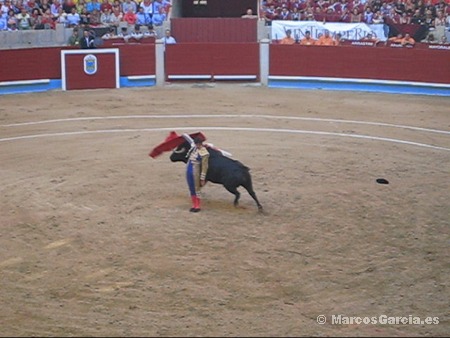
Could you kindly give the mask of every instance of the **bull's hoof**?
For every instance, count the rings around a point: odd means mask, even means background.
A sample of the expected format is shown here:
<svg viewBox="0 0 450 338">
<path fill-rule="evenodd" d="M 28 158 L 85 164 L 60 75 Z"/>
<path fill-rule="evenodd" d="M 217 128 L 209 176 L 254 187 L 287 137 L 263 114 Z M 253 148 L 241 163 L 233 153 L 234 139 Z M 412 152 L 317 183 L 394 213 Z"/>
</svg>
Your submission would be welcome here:
<svg viewBox="0 0 450 338">
<path fill-rule="evenodd" d="M 194 213 L 199 212 L 200 212 L 201 209 L 197 208 L 192 208 L 188 211 L 192 212 L 196 212 Z"/>
</svg>

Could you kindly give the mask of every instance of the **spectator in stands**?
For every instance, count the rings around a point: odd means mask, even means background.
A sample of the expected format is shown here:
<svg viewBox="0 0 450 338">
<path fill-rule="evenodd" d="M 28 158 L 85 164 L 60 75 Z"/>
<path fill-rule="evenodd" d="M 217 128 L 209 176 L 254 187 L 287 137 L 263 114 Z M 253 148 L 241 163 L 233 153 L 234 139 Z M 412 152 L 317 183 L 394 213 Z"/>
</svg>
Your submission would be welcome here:
<svg viewBox="0 0 450 338">
<path fill-rule="evenodd" d="M 115 18 L 111 12 L 112 5 L 111 8 L 105 7 L 104 7 L 103 11 L 100 16 L 100 23 L 105 26 L 109 26 L 113 25 Z"/>
<path fill-rule="evenodd" d="M 396 0 L 396 2 L 394 2 L 394 7 L 393 7 L 395 11 L 398 15 L 400 15 L 406 11 L 406 9 L 405 5 L 402 0 Z"/>
<path fill-rule="evenodd" d="M 55 27 L 55 23 L 51 14 L 51 11 L 48 7 L 42 15 L 42 19 L 41 22 L 43 26 L 44 29 L 54 29 Z"/>
<path fill-rule="evenodd" d="M 373 13 L 375 13 L 380 10 L 384 1 L 382 0 L 372 0 L 370 3 L 370 5 L 372 8 Z M 367 4 L 368 3 L 364 4 L 367 5 Z"/>
<path fill-rule="evenodd" d="M 325 14 L 323 17 L 323 21 L 324 23 L 329 22 L 338 22 L 340 19 L 340 13 L 336 13 L 331 7 L 328 7 L 326 10 Z"/>
<path fill-rule="evenodd" d="M 334 13 L 339 14 L 342 12 L 342 6 L 340 1 L 338 0 L 330 0 L 328 4 L 327 9 L 331 9 Z"/>
<path fill-rule="evenodd" d="M 22 8 L 25 8 L 28 13 L 31 13 L 34 8 L 38 8 L 38 6 L 35 0 L 26 0 L 22 2 Z"/>
<path fill-rule="evenodd" d="M 44 28 L 42 22 L 42 17 L 41 13 L 38 8 L 33 8 L 30 17 L 30 21 L 31 29 L 42 29 Z"/>
<path fill-rule="evenodd" d="M 160 7 L 162 7 L 164 8 L 164 12 L 168 17 L 172 7 L 171 0 L 154 0 L 154 14 L 159 12 Z"/>
<path fill-rule="evenodd" d="M 162 7 L 159 7 L 158 12 L 154 13 L 153 16 L 152 20 L 152 24 L 156 26 L 160 26 L 164 23 L 163 22 L 167 20 L 167 16 L 165 7 L 164 6 L 160 6 Z"/>
<path fill-rule="evenodd" d="M 340 33 L 336 33 L 335 38 L 335 45 L 337 46 L 342 45 L 342 44 L 344 41 L 344 39 L 343 39 L 341 34 Z"/>
<path fill-rule="evenodd" d="M 51 9 L 50 8 L 49 0 L 40 0 L 40 4 L 39 2 L 38 7 L 40 10 L 40 11 L 42 14 L 43 15 L 47 9 Z"/>
<path fill-rule="evenodd" d="M 410 23 L 413 24 L 420 25 L 424 25 L 425 23 L 424 18 L 425 17 L 421 14 L 420 9 L 415 9 L 413 16 L 411 18 Z"/>
<path fill-rule="evenodd" d="M 69 38 L 67 44 L 69 46 L 79 46 L 79 41 L 80 39 L 79 34 L 79 30 L 78 28 L 74 28 L 72 31 L 72 35 Z"/>
<path fill-rule="evenodd" d="M 400 22 L 400 15 L 396 12 L 394 6 L 390 11 L 388 15 L 385 18 L 387 19 L 387 23 L 390 24 L 399 24 Z"/>
<path fill-rule="evenodd" d="M 122 27 L 120 32 L 117 35 L 118 38 L 120 38 L 124 39 L 125 42 L 129 42 L 128 41 L 130 37 L 130 36 L 127 31 L 127 27 Z"/>
<path fill-rule="evenodd" d="M 322 9 L 320 6 L 316 6 L 318 7 L 315 7 L 313 14 L 314 15 L 314 19 L 315 21 L 324 22 L 325 18 L 326 18 L 326 14 Z"/>
<path fill-rule="evenodd" d="M 171 31 L 170 29 L 166 29 L 165 31 L 165 35 L 163 39 L 163 43 L 166 44 L 175 44 L 177 43 L 175 38 L 171 35 Z"/>
<path fill-rule="evenodd" d="M 280 44 L 291 45 L 295 43 L 295 39 L 291 37 L 292 32 L 289 28 L 285 33 L 286 33 L 286 36 L 280 40 Z"/>
<path fill-rule="evenodd" d="M 10 10 L 11 8 L 14 12 L 14 15 L 16 15 L 20 13 L 21 12 L 21 8 L 22 2 L 19 0 L 11 0 L 10 3 Z"/>
<path fill-rule="evenodd" d="M 9 30 L 14 24 L 17 30 L 18 23 L 18 20 L 13 10 L 11 10 L 13 9 L 9 10 L 7 17 L 7 26 Z"/>
<path fill-rule="evenodd" d="M 317 0 L 315 3 L 316 7 L 320 7 L 320 8 L 322 11 L 326 9 L 329 5 L 329 1 L 327 0 Z"/>
<path fill-rule="evenodd" d="M 444 35 L 439 42 L 440 44 L 444 44 L 446 45 L 450 44 L 450 43 L 445 35 Z"/>
<path fill-rule="evenodd" d="M 57 17 L 59 13 L 59 9 L 61 8 L 62 10 L 62 4 L 61 6 L 60 0 L 53 0 L 52 4 L 50 6 L 51 12 L 53 17 Z"/>
<path fill-rule="evenodd" d="M 425 5 L 423 1 L 421 0 L 420 0 L 416 3 L 415 8 L 418 9 L 419 9 L 421 15 L 424 16 L 425 16 Z"/>
<path fill-rule="evenodd" d="M 335 46 L 336 44 L 335 40 L 334 40 L 330 34 L 329 30 L 325 30 L 323 35 L 319 38 L 315 44 L 315 45 L 326 46 Z"/>
<path fill-rule="evenodd" d="M 16 17 L 18 22 L 18 26 L 17 24 L 19 30 L 28 30 L 32 28 L 31 17 L 29 13 L 27 11 L 25 7 L 24 6 L 21 10 L 21 13 L 17 14 Z"/>
<path fill-rule="evenodd" d="M 307 7 L 304 14 L 304 20 L 307 21 L 316 21 L 314 10 L 312 7 Z"/>
<path fill-rule="evenodd" d="M 130 39 L 133 39 L 137 41 L 138 43 L 142 38 L 143 40 L 144 35 L 142 31 L 140 29 L 141 26 L 138 24 L 136 24 L 130 34 Z"/>
<path fill-rule="evenodd" d="M 295 21 L 300 21 L 302 17 L 301 12 L 300 13 L 298 7 L 294 7 L 291 12 L 290 16 L 290 20 Z"/>
<path fill-rule="evenodd" d="M 400 17 L 399 20 L 399 24 L 410 24 L 411 19 L 406 12 L 403 12 Z"/>
<path fill-rule="evenodd" d="M 0 31 L 6 31 L 8 29 L 8 25 L 7 20 L 8 16 L 7 13 L 1 12 L 0 13 Z"/>
<path fill-rule="evenodd" d="M 391 4 L 387 2 L 383 2 L 382 6 L 381 6 L 380 10 L 383 16 L 384 17 L 390 16 L 389 15 L 390 13 L 392 8 Z"/>
<path fill-rule="evenodd" d="M 303 45 L 314 45 L 316 44 L 316 40 L 311 37 L 311 33 L 308 29 L 305 33 L 305 34 L 304 38 L 300 40 L 300 44 Z"/>
<path fill-rule="evenodd" d="M 16 23 L 11 23 L 13 24 L 9 25 L 8 30 L 9 31 L 18 31 L 18 28 Z"/>
<path fill-rule="evenodd" d="M 241 18 L 244 18 L 253 19 L 257 18 L 257 15 L 254 15 L 252 8 L 247 8 L 246 13 L 241 16 Z"/>
<path fill-rule="evenodd" d="M 435 1 L 429 0 L 427 0 L 425 6 L 425 14 L 427 11 L 431 11 L 432 16 L 435 17 L 436 17 L 436 8 L 433 3 Z"/>
<path fill-rule="evenodd" d="M 279 16 L 279 20 L 290 20 L 290 12 L 286 6 L 283 6 L 280 12 Z"/>
<path fill-rule="evenodd" d="M 372 42 L 374 43 L 374 47 L 376 47 L 376 45 L 381 41 L 378 38 L 374 37 L 372 33 L 367 33 L 367 35 L 361 39 L 359 40 L 361 41 Z"/>
<path fill-rule="evenodd" d="M 349 4 L 352 11 L 356 8 L 361 15 L 361 17 L 364 10 L 364 6 L 365 7 L 362 1 L 358 0 L 352 0 L 354 1 L 349 3 L 351 4 Z M 368 2 L 366 1 L 364 0 L 364 2 Z M 361 19 L 362 21 L 362 16 Z"/>
<path fill-rule="evenodd" d="M 395 36 L 390 38 L 385 42 L 388 42 L 396 44 L 401 44 L 403 40 L 403 34 L 401 33 L 399 33 Z"/>
<path fill-rule="evenodd" d="M 358 23 L 362 22 L 362 15 L 359 11 L 358 8 L 353 8 L 353 9 L 350 16 L 350 22 L 353 23 Z"/>
<path fill-rule="evenodd" d="M 104 13 L 105 9 L 110 9 L 108 10 L 112 11 L 112 7 L 113 7 L 111 3 L 110 4 L 109 0 L 102 0 L 102 1 L 100 5 L 100 9 L 101 13 Z"/>
<path fill-rule="evenodd" d="M 152 17 L 154 13 L 154 11 L 153 0 L 142 0 L 140 3 L 139 7 L 140 7 L 144 8 L 144 12 L 150 15 L 150 17 Z"/>
<path fill-rule="evenodd" d="M 435 26 L 435 35 L 438 41 L 439 40 L 440 40 L 442 36 L 446 35 L 445 34 L 446 26 L 446 19 L 443 12 L 440 10 L 439 9 L 436 13 L 436 17 L 434 22 Z"/>
<path fill-rule="evenodd" d="M 351 13 L 346 7 L 341 14 L 339 21 L 345 23 L 349 23 L 351 19 Z"/>
<path fill-rule="evenodd" d="M 367 6 L 364 12 L 363 19 L 363 21 L 367 24 L 373 24 L 374 12 L 373 14 L 372 10 L 370 6 Z"/>
<path fill-rule="evenodd" d="M 101 11 L 101 5 L 98 0 L 90 0 L 85 6 L 87 10 L 88 13 L 93 13 L 94 10 L 98 10 L 96 11 L 99 12 Z"/>
<path fill-rule="evenodd" d="M 101 15 L 100 11 L 95 8 L 90 14 L 89 17 L 89 26 L 94 26 L 92 27 L 100 26 L 101 24 Z"/>
<path fill-rule="evenodd" d="M 431 10 L 427 10 L 425 13 L 424 23 L 427 27 L 429 31 L 434 30 L 435 30 L 435 19 Z"/>
<path fill-rule="evenodd" d="M 112 7 L 112 13 L 114 16 L 116 21 L 118 22 L 122 21 L 123 17 L 123 13 L 124 14 L 121 9 L 121 4 L 119 0 L 115 0 Z"/>
<path fill-rule="evenodd" d="M 67 23 L 67 27 L 75 27 L 79 25 L 81 19 L 80 14 L 78 14 L 75 7 L 74 6 L 71 10 L 71 13 L 67 15 L 66 19 Z"/>
<path fill-rule="evenodd" d="M 278 14 L 275 8 L 275 6 L 276 5 L 272 4 L 271 5 L 265 8 L 262 14 L 263 18 L 265 21 L 265 25 L 267 26 L 271 26 L 273 20 L 277 20 L 278 18 Z"/>
<path fill-rule="evenodd" d="M 122 2 L 121 7 L 122 7 L 122 11 L 124 14 L 128 13 L 130 8 L 131 8 L 132 13 L 136 13 L 137 11 L 137 5 L 134 1 L 130 0 L 125 0 L 125 2 Z"/>
<path fill-rule="evenodd" d="M 380 10 L 376 11 L 378 12 L 375 12 L 372 20 L 373 22 L 373 24 L 382 24 L 384 23 L 384 19 L 382 14 Z"/>
<path fill-rule="evenodd" d="M 84 0 L 78 0 L 76 4 L 76 9 L 79 14 L 81 14 L 83 11 L 83 9 L 86 9 L 86 4 Z"/>
<path fill-rule="evenodd" d="M 137 20 L 137 16 L 136 15 L 133 11 L 131 7 L 128 7 L 128 11 L 124 14 L 123 19 L 123 21 L 127 22 L 128 25 L 135 25 Z"/>
<path fill-rule="evenodd" d="M 86 8 L 84 6 L 81 10 L 81 13 L 79 14 L 80 18 L 79 25 L 81 27 L 86 28 L 90 26 L 90 13 L 88 13 Z"/>
<path fill-rule="evenodd" d="M 0 16 L 1 14 L 5 14 L 7 15 L 9 10 L 11 9 L 10 2 L 10 0 L 5 0 L 1 3 L 0 8 Z"/>
<path fill-rule="evenodd" d="M 435 5 L 436 11 L 442 11 L 444 14 L 446 11 L 447 5 L 445 0 L 440 0 L 438 4 Z"/>
<path fill-rule="evenodd" d="M 71 14 L 73 8 L 76 9 L 76 2 L 73 0 L 62 0 L 64 1 L 62 5 L 63 6 L 63 10 L 68 14 Z"/>
<path fill-rule="evenodd" d="M 115 29 L 114 27 L 110 27 L 108 31 L 104 34 L 103 34 L 101 38 L 104 40 L 112 39 L 117 37 L 115 33 Z"/>
<path fill-rule="evenodd" d="M 439 43 L 440 42 L 436 39 L 435 38 L 433 32 L 430 32 L 425 39 L 421 40 L 422 43 L 435 44 Z"/>
<path fill-rule="evenodd" d="M 118 17 L 114 11 L 114 7 L 113 5 L 113 10 L 111 10 L 110 17 L 111 21 L 109 25 L 115 28 L 116 32 L 117 31 L 117 27 L 119 27 L 121 20 L 121 18 L 120 13 Z"/>
<path fill-rule="evenodd" d="M 405 33 L 405 35 L 401 42 L 402 46 L 411 46 L 411 47 L 415 45 L 415 40 L 411 37 L 409 33 Z"/>
<path fill-rule="evenodd" d="M 94 41 L 94 35 L 93 31 L 92 33 L 88 30 L 86 28 L 83 32 L 83 36 L 80 40 L 79 43 L 81 48 L 84 49 L 93 49 L 95 48 Z"/>
<path fill-rule="evenodd" d="M 149 29 L 145 32 L 144 33 L 144 38 L 151 37 L 155 38 L 155 39 L 157 38 L 157 34 L 156 30 L 155 30 L 153 25 L 149 25 L 148 28 Z"/>
<path fill-rule="evenodd" d="M 136 15 L 136 25 L 147 26 L 151 24 L 152 24 L 152 18 L 149 14 L 145 12 L 143 7 L 139 7 L 138 12 Z"/>
</svg>

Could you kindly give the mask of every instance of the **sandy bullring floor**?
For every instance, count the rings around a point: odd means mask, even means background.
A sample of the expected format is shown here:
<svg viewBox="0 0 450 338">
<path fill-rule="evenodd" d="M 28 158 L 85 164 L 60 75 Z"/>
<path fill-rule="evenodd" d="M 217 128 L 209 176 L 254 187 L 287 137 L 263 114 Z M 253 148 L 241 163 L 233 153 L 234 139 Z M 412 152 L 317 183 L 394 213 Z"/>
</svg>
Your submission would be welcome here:
<svg viewBox="0 0 450 338">
<path fill-rule="evenodd" d="M 449 332 L 450 119 L 450 98 L 359 93 L 270 89 L 239 84 L 203 85 L 186 84 L 154 88 L 36 93 L 0 96 L 0 262 L 1 286 L 0 335 L 5 336 L 448 336 Z M 189 213 L 190 202 L 184 176 L 184 164 L 170 162 L 167 153 L 156 159 L 148 157 L 149 150 L 163 140 L 170 131 L 185 132 L 203 131 L 213 144 L 228 151 L 251 168 L 255 191 L 266 212 L 259 215 L 252 199 L 243 189 L 240 208 L 232 207 L 233 196 L 221 186 L 209 184 L 204 189 L 203 211 L 198 214 Z M 438 325 L 332 324 L 332 315 L 368 317 L 390 316 L 439 317 Z M 374 180 L 385 177 L 391 184 L 379 185 Z M 318 325 L 317 316 L 326 315 L 327 323 Z"/>
</svg>

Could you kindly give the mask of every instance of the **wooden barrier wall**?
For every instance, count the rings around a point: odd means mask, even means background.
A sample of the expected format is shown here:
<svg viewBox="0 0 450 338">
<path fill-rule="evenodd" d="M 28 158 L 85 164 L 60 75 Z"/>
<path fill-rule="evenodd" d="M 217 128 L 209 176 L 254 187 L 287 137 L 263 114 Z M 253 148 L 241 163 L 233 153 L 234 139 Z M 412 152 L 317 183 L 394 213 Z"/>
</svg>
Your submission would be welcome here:
<svg viewBox="0 0 450 338">
<path fill-rule="evenodd" d="M 179 43 L 191 42 L 200 43 L 206 42 L 213 43 L 220 42 L 224 43 L 239 42 L 257 43 L 257 20 L 237 18 L 171 18 L 171 26 L 172 34 Z"/>
<path fill-rule="evenodd" d="M 61 48 L 55 47 L 53 48 L 40 48 L 24 49 L 0 50 L 1 69 L 0 72 L 0 82 L 7 81 L 35 80 L 42 79 L 61 79 Z"/>
<path fill-rule="evenodd" d="M 273 76 L 299 76 L 367 79 L 407 81 L 450 84 L 450 50 L 435 50 L 411 48 L 368 47 L 346 46 L 338 46 L 334 47 L 322 46 L 278 45 L 270 45 L 270 57 L 269 74 Z"/>
<path fill-rule="evenodd" d="M 2 50 L 0 52 L 1 67 L 0 74 L 0 82 L 13 81 L 47 79 L 61 79 L 61 49 L 71 49 L 69 48 L 53 47 L 51 48 L 40 48 L 24 49 Z M 119 49 L 120 57 L 120 76 L 147 75 L 155 75 L 155 44 L 127 44 L 113 46 Z"/>
<path fill-rule="evenodd" d="M 255 75 L 259 78 L 259 43 L 186 43 L 182 44 L 166 45 L 166 51 L 165 64 L 167 77 L 174 75 L 193 75 L 197 74 L 202 75 Z"/>
<path fill-rule="evenodd" d="M 335 47 L 285 45 L 270 45 L 270 64 L 269 75 L 274 76 L 303 76 L 390 80 L 450 84 L 450 51 L 446 50 L 391 48 L 343 46 Z M 192 75 L 199 74 L 218 75 L 259 75 L 259 43 L 181 43 L 174 45 L 166 45 L 166 75 Z M 45 79 L 61 79 L 60 48 L 41 48 L 36 49 L 2 50 L 0 56 L 2 63 L 0 70 L 0 82 Z M 150 44 L 116 46 L 120 51 L 120 76 L 143 75 L 155 74 L 155 46 Z"/>
</svg>

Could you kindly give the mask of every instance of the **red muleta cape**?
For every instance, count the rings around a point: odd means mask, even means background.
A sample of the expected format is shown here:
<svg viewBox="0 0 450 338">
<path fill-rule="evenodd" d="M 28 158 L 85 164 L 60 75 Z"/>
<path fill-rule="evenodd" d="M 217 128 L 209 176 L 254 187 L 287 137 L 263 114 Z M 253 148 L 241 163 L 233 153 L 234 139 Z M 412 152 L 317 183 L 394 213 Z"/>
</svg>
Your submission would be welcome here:
<svg viewBox="0 0 450 338">
<path fill-rule="evenodd" d="M 155 158 L 160 155 L 164 152 L 169 151 L 171 151 L 186 141 L 186 140 L 182 135 L 178 135 L 175 131 L 171 131 L 167 138 L 166 136 L 165 141 L 153 148 L 149 154 L 150 157 Z M 189 134 L 189 136 L 193 139 L 197 137 L 201 139 L 205 142 L 206 138 L 203 133 L 199 132 L 196 133 Z"/>
</svg>

